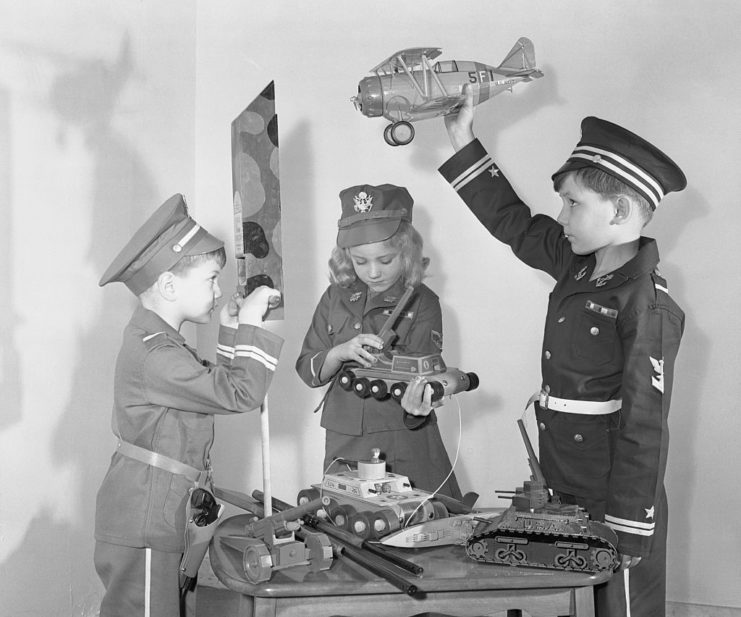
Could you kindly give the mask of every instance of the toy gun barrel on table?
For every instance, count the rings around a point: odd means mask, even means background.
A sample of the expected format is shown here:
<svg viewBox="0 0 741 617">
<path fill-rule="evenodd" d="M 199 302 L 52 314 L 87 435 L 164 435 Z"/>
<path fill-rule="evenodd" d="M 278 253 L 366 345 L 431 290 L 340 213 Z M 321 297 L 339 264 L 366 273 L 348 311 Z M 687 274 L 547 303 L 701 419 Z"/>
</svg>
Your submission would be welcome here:
<svg viewBox="0 0 741 617">
<path fill-rule="evenodd" d="M 381 577 L 408 595 L 413 596 L 418 593 L 418 587 L 407 580 L 389 565 L 390 564 L 416 574 L 421 574 L 422 568 L 383 549 L 376 547 L 357 537 L 326 522 L 311 514 L 303 515 L 304 524 L 331 537 L 330 541 L 337 557 L 343 556 Z M 273 508 L 277 510 L 289 510 L 295 508 L 273 496 L 272 500 Z M 263 497 L 262 492 L 257 490 L 252 492 L 252 498 L 261 503 Z"/>
</svg>

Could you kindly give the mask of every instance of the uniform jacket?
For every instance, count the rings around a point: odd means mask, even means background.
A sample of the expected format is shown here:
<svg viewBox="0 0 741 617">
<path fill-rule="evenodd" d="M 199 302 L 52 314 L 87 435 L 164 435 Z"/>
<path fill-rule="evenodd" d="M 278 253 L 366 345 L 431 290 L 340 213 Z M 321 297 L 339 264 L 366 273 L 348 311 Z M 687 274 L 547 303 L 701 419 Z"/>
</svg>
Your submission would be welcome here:
<svg viewBox="0 0 741 617">
<path fill-rule="evenodd" d="M 196 351 L 187 346 L 183 337 L 156 314 L 139 306 L 124 332 L 122 347 L 117 359 L 114 386 L 113 431 L 120 439 L 202 470 L 208 469 L 210 449 L 214 438 L 214 415 L 247 412 L 261 405 L 270 385 L 283 340 L 264 329 L 249 325 L 240 325 L 238 329 L 221 327 L 216 365 L 199 358 Z M 185 504 L 192 482 L 186 478 L 123 456 L 116 451 L 98 494 L 95 535 L 97 540 L 132 547 L 148 547 L 167 552 L 181 552 L 184 548 Z"/>
<path fill-rule="evenodd" d="M 326 429 L 348 435 L 357 435 L 387 430 L 407 430 L 403 422 L 404 412 L 394 399 L 379 401 L 371 397 L 363 399 L 351 391 L 347 392 L 333 382 L 335 376 L 320 381 L 319 373 L 327 353 L 333 347 L 349 340 L 361 333 L 378 333 L 403 294 L 403 286 L 399 281 L 388 290 L 369 299 L 367 285 L 358 280 L 347 289 L 333 283 L 322 295 L 305 338 L 296 366 L 297 372 L 308 386 L 317 387 L 332 382 L 324 402 L 321 425 Z M 393 329 L 398 335 L 390 346 L 401 353 L 440 353 L 442 345 L 442 317 L 438 297 L 425 284 L 419 284 Z M 436 422 L 436 416 L 432 413 L 428 422 Z"/>
<path fill-rule="evenodd" d="M 473 213 L 493 236 L 510 246 L 519 260 L 554 277 L 556 283 L 549 300 L 541 356 L 542 390 L 558 398 L 592 401 L 622 400 L 622 410 L 604 417 L 555 412 L 538 408 L 541 462 L 551 489 L 606 503 L 605 522 L 617 532 L 621 553 L 638 556 L 647 554 L 654 531 L 654 509 L 662 490 L 668 443 L 667 417 L 672 389 L 674 365 L 684 325 L 684 314 L 668 294 L 667 285 L 656 269 L 659 259 L 656 242 L 642 237 L 638 254 L 618 270 L 590 281 L 595 264 L 594 255 L 574 255 L 559 223 L 547 216 L 532 215 L 477 139 L 457 153 L 440 168 L 441 174 L 452 184 Z"/>
</svg>

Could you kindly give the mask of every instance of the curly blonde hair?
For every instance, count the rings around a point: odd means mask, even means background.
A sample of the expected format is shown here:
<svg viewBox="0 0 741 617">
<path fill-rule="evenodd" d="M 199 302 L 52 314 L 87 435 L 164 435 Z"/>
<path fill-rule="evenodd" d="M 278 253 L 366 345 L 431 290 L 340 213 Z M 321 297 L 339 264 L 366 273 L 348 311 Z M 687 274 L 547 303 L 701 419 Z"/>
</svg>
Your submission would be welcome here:
<svg viewBox="0 0 741 617">
<path fill-rule="evenodd" d="M 404 286 L 417 286 L 423 279 L 430 260 L 422 254 L 423 246 L 423 238 L 410 222 L 402 221 L 395 234 L 383 242 L 392 248 L 400 250 L 402 262 L 401 281 Z M 331 282 L 343 287 L 348 287 L 356 281 L 357 277 L 350 255 L 349 249 L 335 246 L 328 262 Z"/>
</svg>

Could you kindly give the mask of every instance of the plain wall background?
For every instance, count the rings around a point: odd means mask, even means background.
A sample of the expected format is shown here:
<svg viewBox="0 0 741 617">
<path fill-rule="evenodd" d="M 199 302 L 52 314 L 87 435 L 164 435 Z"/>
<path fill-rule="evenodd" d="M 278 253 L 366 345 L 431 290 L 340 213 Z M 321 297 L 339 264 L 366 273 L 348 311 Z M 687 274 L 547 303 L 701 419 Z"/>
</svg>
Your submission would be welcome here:
<svg viewBox="0 0 741 617">
<path fill-rule="evenodd" d="M 123 286 L 98 289 L 99 275 L 142 220 L 173 192 L 184 192 L 199 223 L 232 242 L 230 123 L 269 82 L 275 79 L 279 119 L 286 320 L 267 325 L 287 340 L 270 395 L 272 492 L 287 501 L 322 476 L 323 434 L 313 410 L 323 392 L 306 388 L 292 369 L 316 303 L 327 282 L 326 262 L 335 239 L 340 190 L 353 184 L 390 182 L 407 186 L 415 199 L 415 221 L 432 262 L 427 283 L 442 297 L 447 364 L 480 374 L 481 387 L 446 404 L 438 415 L 451 456 L 460 449 L 457 471 L 463 489 L 479 492 L 481 505 L 498 505 L 494 490 L 515 488 L 529 473 L 515 421 L 538 384 L 542 322 L 551 284 L 545 275 L 528 270 L 481 228 L 435 170 L 451 153 L 441 119 L 416 124 L 417 136 L 408 147 L 390 148 L 381 138 L 385 120 L 364 118 L 349 102 L 365 72 L 393 52 L 411 46 L 441 46 L 444 59 L 480 60 L 496 66 L 520 36 L 532 38 L 542 77 L 477 108 L 476 132 L 534 210 L 556 215 L 559 204 L 549 180 L 578 140 L 580 118 L 593 114 L 622 124 L 659 145 L 682 166 L 690 182 L 686 191 L 668 196 L 645 233 L 659 239 L 662 271 L 687 317 L 670 417 L 672 433 L 667 481 L 671 509 L 668 596 L 673 601 L 741 607 L 738 466 L 735 443 L 741 424 L 733 405 L 741 345 L 738 175 L 741 92 L 735 74 L 741 61 L 737 32 L 741 8 L 736 2 L 655 1 L 465 2 L 273 2 L 65 2 L 0 2 L 0 273 L 0 589 L 3 615 L 94 615 L 102 591 L 92 566 L 94 500 L 115 443 L 110 430 L 113 361 L 134 301 Z M 218 420 L 214 458 L 218 484 L 247 492 L 262 486 L 258 413 Z M 212 359 L 214 327 L 185 332 Z M 232 263 L 221 280 L 226 291 L 234 286 Z"/>
</svg>

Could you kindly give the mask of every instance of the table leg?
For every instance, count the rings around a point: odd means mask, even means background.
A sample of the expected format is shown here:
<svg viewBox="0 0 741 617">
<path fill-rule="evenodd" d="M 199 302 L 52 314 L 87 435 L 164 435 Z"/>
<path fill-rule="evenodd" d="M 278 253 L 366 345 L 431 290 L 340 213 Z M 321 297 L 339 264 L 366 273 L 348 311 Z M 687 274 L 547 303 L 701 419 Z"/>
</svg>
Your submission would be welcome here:
<svg viewBox="0 0 741 617">
<path fill-rule="evenodd" d="M 594 608 L 594 596 L 593 587 L 589 586 L 585 586 L 583 587 L 576 587 L 574 590 L 574 604 L 573 617 L 595 617 Z"/>
</svg>

